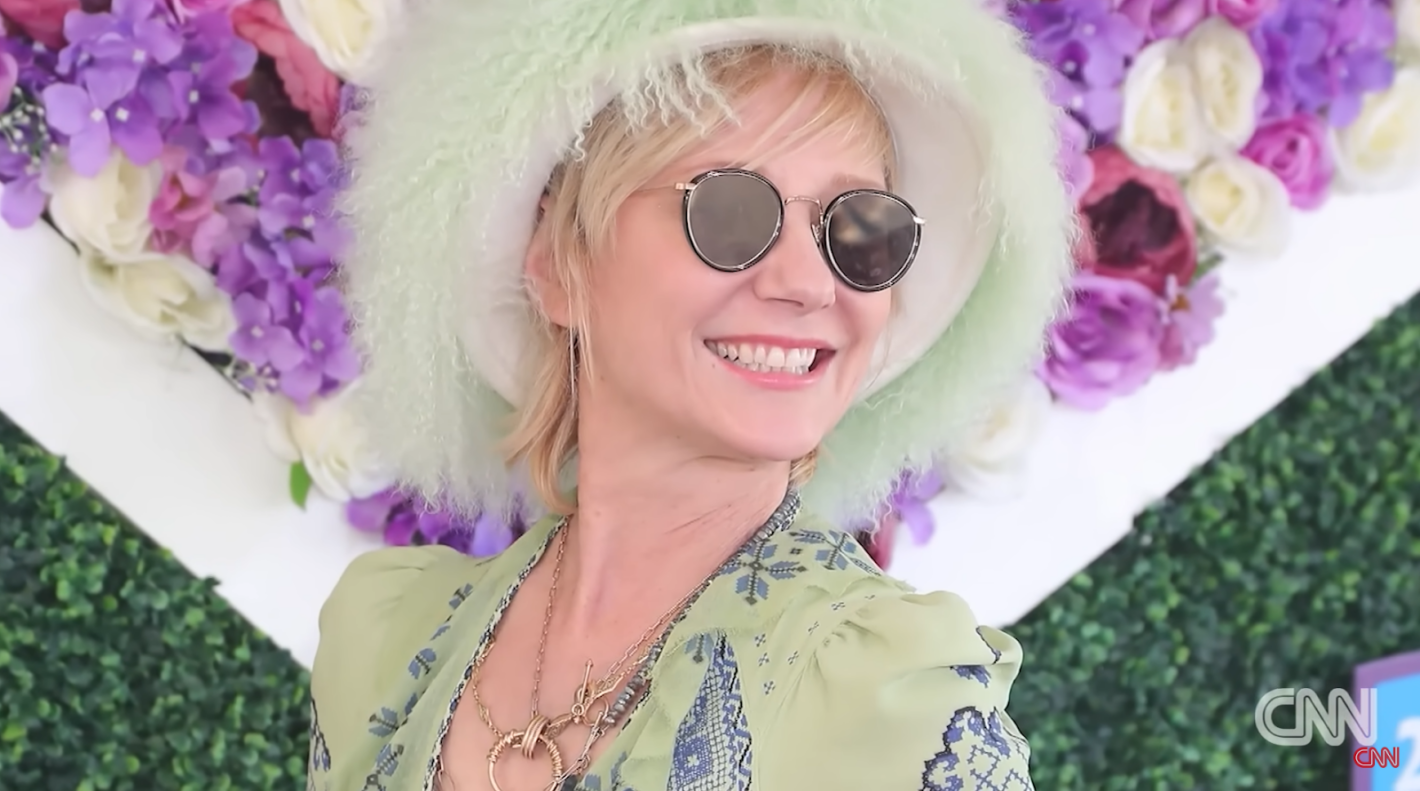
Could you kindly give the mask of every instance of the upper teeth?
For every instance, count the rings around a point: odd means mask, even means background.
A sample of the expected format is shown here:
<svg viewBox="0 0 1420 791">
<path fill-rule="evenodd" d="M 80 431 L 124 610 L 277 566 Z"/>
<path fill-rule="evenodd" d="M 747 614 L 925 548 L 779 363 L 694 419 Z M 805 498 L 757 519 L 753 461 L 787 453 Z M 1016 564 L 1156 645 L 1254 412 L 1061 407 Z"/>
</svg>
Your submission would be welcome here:
<svg viewBox="0 0 1420 791">
<path fill-rule="evenodd" d="M 743 343 L 739 344 L 715 342 L 708 342 L 707 345 L 720 356 L 752 371 L 781 371 L 800 374 L 806 373 L 814 361 L 817 352 L 816 348 L 787 348 Z"/>
</svg>

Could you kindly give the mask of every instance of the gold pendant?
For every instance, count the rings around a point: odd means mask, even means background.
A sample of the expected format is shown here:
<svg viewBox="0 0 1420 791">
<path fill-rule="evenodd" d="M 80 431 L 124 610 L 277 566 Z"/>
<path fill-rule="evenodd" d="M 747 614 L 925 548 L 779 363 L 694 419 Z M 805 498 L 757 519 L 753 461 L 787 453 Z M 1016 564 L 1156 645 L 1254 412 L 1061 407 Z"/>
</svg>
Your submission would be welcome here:
<svg viewBox="0 0 1420 791">
<path fill-rule="evenodd" d="M 504 736 L 491 750 L 488 757 L 488 767 L 490 784 L 493 791 L 503 791 L 496 778 L 496 766 L 504 751 L 511 748 L 520 751 L 525 758 L 533 759 L 540 744 L 547 753 L 552 766 L 552 773 L 554 784 L 563 777 L 563 762 L 557 744 L 546 734 L 546 726 L 550 723 L 546 717 L 539 715 L 524 730 L 511 732 Z"/>
</svg>

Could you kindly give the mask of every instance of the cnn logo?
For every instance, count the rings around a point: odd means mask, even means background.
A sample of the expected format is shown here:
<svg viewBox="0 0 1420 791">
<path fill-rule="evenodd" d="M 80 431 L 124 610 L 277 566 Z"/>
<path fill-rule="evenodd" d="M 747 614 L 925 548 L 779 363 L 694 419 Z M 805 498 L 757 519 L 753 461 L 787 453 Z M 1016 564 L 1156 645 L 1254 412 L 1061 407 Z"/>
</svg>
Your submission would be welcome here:
<svg viewBox="0 0 1420 791">
<path fill-rule="evenodd" d="M 1283 688 L 1273 690 L 1263 695 L 1255 709 L 1255 724 L 1260 735 L 1270 743 L 1281 746 L 1300 746 L 1310 744 L 1316 732 L 1328 746 L 1341 746 L 1346 740 L 1347 729 L 1362 748 L 1372 748 L 1377 738 L 1377 690 L 1373 688 L 1360 689 L 1359 700 L 1354 700 L 1346 690 L 1332 689 L 1327 704 L 1324 708 L 1320 698 L 1312 689 Z M 1283 707 L 1295 710 L 1295 724 L 1289 728 L 1278 727 L 1273 721 L 1274 713 Z"/>
</svg>

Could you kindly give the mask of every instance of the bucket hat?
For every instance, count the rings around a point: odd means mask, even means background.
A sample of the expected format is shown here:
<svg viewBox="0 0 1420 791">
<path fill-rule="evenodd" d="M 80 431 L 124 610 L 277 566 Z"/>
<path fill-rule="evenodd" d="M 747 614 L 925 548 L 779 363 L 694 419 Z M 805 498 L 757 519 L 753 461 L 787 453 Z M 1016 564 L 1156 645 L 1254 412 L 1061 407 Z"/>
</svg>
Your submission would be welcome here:
<svg viewBox="0 0 1420 791">
<path fill-rule="evenodd" d="M 342 264 L 366 366 L 361 392 L 375 444 L 408 484 L 458 505 L 507 512 L 519 499 L 516 473 L 505 468 L 499 446 L 530 383 L 521 376 L 535 328 L 533 308 L 524 287 L 524 259 L 548 178 L 596 114 L 612 102 L 649 108 L 701 53 L 760 42 L 810 50 L 842 61 L 881 108 L 892 133 L 900 173 L 894 187 L 926 220 L 918 258 L 896 288 L 897 307 L 863 388 L 845 416 L 824 441 L 815 475 L 802 492 L 806 506 L 827 519 L 852 520 L 874 513 L 905 469 L 926 467 L 963 438 L 996 397 L 1018 382 L 1039 358 L 1046 324 L 1056 315 L 1070 270 L 1075 216 L 1057 167 L 1057 111 L 1046 98 L 1044 69 L 1025 53 L 1019 32 L 975 0 L 422 0 L 409 7 L 364 86 L 363 108 L 346 136 L 351 176 L 340 203 L 354 238 Z"/>
</svg>

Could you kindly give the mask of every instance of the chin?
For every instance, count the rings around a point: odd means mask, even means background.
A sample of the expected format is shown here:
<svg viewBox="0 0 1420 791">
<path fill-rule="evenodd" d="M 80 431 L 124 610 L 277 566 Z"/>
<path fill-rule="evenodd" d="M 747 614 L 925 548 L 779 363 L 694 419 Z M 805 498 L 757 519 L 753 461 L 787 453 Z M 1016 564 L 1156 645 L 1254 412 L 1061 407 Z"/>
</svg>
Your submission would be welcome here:
<svg viewBox="0 0 1420 791">
<path fill-rule="evenodd" d="M 759 461 L 780 462 L 791 462 L 807 455 L 820 446 L 827 432 L 818 427 L 796 426 L 761 419 L 734 429 L 721 435 L 721 441 L 738 457 Z"/>
</svg>

